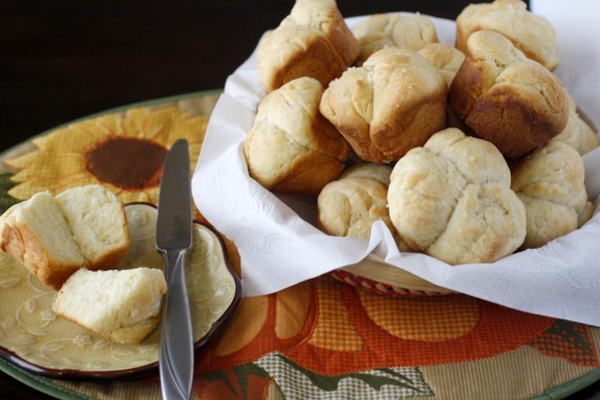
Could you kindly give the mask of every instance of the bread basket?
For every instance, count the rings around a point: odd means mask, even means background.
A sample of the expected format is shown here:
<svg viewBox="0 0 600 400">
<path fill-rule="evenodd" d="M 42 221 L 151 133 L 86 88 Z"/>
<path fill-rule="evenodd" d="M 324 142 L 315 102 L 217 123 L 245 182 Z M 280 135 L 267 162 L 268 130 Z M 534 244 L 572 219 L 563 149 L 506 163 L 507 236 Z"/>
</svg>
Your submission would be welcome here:
<svg viewBox="0 0 600 400">
<path fill-rule="evenodd" d="M 365 259 L 358 263 L 330 272 L 331 277 L 360 289 L 380 294 L 394 296 L 436 296 L 452 294 L 456 294 L 457 292 L 438 286 L 419 277 L 409 272 L 392 266 L 379 257 L 373 254 L 369 254 Z"/>
<path fill-rule="evenodd" d="M 593 250 L 600 241 L 600 216 L 596 215 L 580 229 L 542 248 L 516 253 L 492 264 L 468 264 L 452 266 L 423 254 L 399 252 L 391 234 L 383 224 L 372 229 L 370 240 L 326 235 L 315 227 L 316 202 L 310 199 L 286 197 L 269 192 L 249 177 L 243 151 L 243 141 L 252 126 L 257 108 L 265 94 L 258 78 L 255 52 L 228 78 L 224 91 L 211 116 L 201 156 L 193 178 L 193 195 L 199 209 L 210 223 L 236 244 L 241 256 L 245 297 L 273 293 L 301 282 L 327 273 L 355 287 L 391 296 L 434 296 L 462 293 L 526 311 L 590 323 L 596 318 L 590 315 L 590 304 L 600 302 L 600 279 L 598 259 Z M 453 44 L 456 27 L 454 21 L 432 17 L 441 43 Z M 571 76 L 570 83 L 577 86 L 578 78 L 586 73 L 573 57 L 558 68 L 565 68 L 563 78 Z M 588 192 L 593 201 L 600 193 L 600 177 L 593 176 L 600 166 L 600 152 L 593 151 L 586 162 L 596 160 L 590 169 L 595 189 Z M 351 29 L 365 20 L 367 16 L 348 18 L 347 23 Z M 566 68 L 579 69 L 571 75 Z M 570 88 L 566 78 L 564 84 Z"/>
</svg>

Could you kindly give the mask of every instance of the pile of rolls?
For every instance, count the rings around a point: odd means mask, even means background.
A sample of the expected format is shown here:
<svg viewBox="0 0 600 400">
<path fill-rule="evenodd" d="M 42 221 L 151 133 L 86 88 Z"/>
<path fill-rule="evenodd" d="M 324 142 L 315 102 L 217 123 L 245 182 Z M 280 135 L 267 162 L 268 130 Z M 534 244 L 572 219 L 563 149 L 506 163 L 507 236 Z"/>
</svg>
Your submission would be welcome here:
<svg viewBox="0 0 600 400">
<path fill-rule="evenodd" d="M 258 47 L 257 64 L 261 83 L 266 92 L 243 146 L 250 176 L 267 189 L 282 194 L 315 198 L 318 206 L 317 228 L 330 235 L 369 238 L 372 224 L 381 220 L 393 234 L 401 251 L 423 252 L 451 264 L 492 262 L 519 250 L 539 247 L 582 226 L 594 213 L 584 185 L 584 166 L 581 156 L 600 145 L 599 137 L 579 115 L 575 102 L 553 72 L 559 63 L 555 31 L 547 20 L 530 12 L 522 0 L 501 0 L 467 6 L 456 20 L 456 46 L 439 43 L 434 23 L 425 15 L 405 13 L 371 15 L 351 32 L 334 0 L 297 0 L 289 15 L 276 28 L 266 34 Z"/>
</svg>

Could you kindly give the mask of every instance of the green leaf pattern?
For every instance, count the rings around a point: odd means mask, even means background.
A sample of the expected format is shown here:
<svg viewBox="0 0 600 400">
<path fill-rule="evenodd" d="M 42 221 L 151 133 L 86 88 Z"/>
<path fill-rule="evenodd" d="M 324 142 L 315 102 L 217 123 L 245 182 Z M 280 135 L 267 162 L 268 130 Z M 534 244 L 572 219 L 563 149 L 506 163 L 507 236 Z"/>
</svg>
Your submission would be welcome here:
<svg viewBox="0 0 600 400">
<path fill-rule="evenodd" d="M 256 375 L 262 377 L 269 377 L 268 373 L 259 366 L 252 363 L 250 363 L 232 367 L 231 369 L 236 376 L 241 392 L 241 394 L 237 391 L 233 382 L 232 383 L 224 371 L 215 371 L 204 376 L 210 382 L 217 381 L 221 381 L 225 383 L 233 394 L 241 399 L 248 399 L 249 377 L 251 375 Z"/>
<path fill-rule="evenodd" d="M 284 395 L 286 399 L 328 399 L 332 400 L 351 399 L 374 399 L 381 400 L 392 399 L 396 400 L 415 397 L 429 397 L 435 395 L 427 384 L 418 368 L 400 367 L 375 369 L 373 370 L 334 376 L 326 376 L 315 373 L 300 366 L 280 353 L 271 353 L 254 362 L 272 377 Z"/>
</svg>

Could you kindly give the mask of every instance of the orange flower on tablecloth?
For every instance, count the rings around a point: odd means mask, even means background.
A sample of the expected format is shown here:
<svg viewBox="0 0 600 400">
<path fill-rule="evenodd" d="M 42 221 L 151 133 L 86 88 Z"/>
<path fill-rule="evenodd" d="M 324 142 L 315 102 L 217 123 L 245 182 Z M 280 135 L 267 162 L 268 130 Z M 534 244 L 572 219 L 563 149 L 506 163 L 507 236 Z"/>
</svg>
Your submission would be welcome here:
<svg viewBox="0 0 600 400">
<path fill-rule="evenodd" d="M 555 323 L 556 319 L 523 313 L 464 295 L 421 297 L 383 296 L 356 289 L 327 277 L 323 277 L 306 282 L 272 295 L 243 299 L 232 323 L 218 341 L 211 342 L 203 351 L 196 372 L 203 373 L 252 362 L 270 353 L 279 352 L 303 367 L 322 375 L 335 375 L 388 366 L 410 367 L 469 361 L 495 356 L 522 346 L 548 329 Z"/>
<path fill-rule="evenodd" d="M 11 179 L 18 184 L 7 192 L 16 199 L 25 200 L 39 192 L 47 191 L 57 194 L 71 187 L 93 184 L 101 184 L 113 192 L 124 202 L 157 202 L 162 168 L 166 154 L 173 143 L 180 138 L 187 138 L 190 149 L 190 169 L 192 170 L 197 162 L 207 126 L 207 118 L 203 116 L 188 117 L 187 113 L 175 106 L 152 110 L 142 107 L 129 109 L 124 113 L 112 113 L 74 123 L 32 140 L 37 149 L 5 162 L 8 166 L 20 170 Z"/>
<path fill-rule="evenodd" d="M 427 395 L 430 389 L 420 374 L 419 367 L 468 362 L 494 357 L 524 346 L 536 348 L 542 354 L 563 359 L 575 365 L 596 367 L 600 365 L 586 326 L 517 311 L 465 295 L 433 296 L 384 296 L 357 289 L 324 275 L 271 295 L 243 298 L 234 317 L 223 332 L 201 350 L 196 359 L 194 391 L 199 398 L 214 399 L 226 398 L 221 393 L 230 393 L 232 398 L 268 398 L 267 392 L 292 390 L 291 396 L 316 397 L 318 393 L 331 391 L 347 379 L 356 379 L 377 391 L 384 385 L 403 387 L 408 395 Z M 291 378 L 303 389 L 284 387 Z"/>
</svg>

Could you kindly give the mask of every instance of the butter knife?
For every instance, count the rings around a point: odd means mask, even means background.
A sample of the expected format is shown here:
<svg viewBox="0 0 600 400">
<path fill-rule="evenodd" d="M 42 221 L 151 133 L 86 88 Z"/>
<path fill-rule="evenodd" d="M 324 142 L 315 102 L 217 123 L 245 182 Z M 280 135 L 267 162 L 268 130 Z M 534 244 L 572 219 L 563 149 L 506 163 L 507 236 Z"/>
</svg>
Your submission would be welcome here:
<svg viewBox="0 0 600 400">
<path fill-rule="evenodd" d="M 167 154 L 161 179 L 158 206 L 158 214 L 156 230 L 156 248 L 165 258 L 165 271 L 168 289 L 163 301 L 160 333 L 159 366 L 162 397 L 166 400 L 189 400 L 191 393 L 194 359 L 192 326 L 185 274 L 185 259 L 187 252 L 192 245 L 193 231 L 190 179 L 190 166 L 188 144 L 185 139 L 179 139 L 172 147 Z"/>
</svg>

